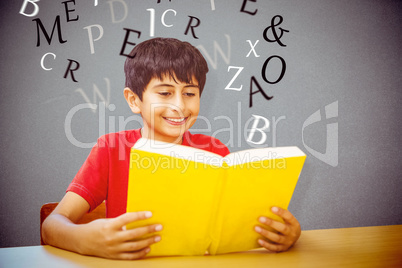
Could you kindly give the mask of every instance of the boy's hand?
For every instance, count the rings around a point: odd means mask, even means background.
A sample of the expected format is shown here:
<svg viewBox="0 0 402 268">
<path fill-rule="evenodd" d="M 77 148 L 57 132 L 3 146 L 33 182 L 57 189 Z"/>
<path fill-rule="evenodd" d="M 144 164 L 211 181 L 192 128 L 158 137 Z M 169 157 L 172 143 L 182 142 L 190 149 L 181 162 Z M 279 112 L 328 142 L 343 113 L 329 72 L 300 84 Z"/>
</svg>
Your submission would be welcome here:
<svg viewBox="0 0 402 268">
<path fill-rule="evenodd" d="M 161 240 L 160 236 L 156 235 L 143 239 L 138 239 L 147 234 L 151 234 L 162 229 L 162 225 L 156 224 L 127 230 L 125 226 L 130 223 L 139 220 L 146 219 L 152 216 L 151 212 L 134 212 L 124 214 L 116 218 L 108 219 L 101 219 L 90 222 L 86 226 L 88 232 L 82 232 L 83 236 L 80 245 L 80 253 L 88 255 L 93 255 L 107 258 L 118 259 L 124 259 L 129 260 L 143 258 L 150 250 L 150 245 L 151 245 Z"/>
<path fill-rule="evenodd" d="M 273 213 L 281 217 L 284 221 L 284 223 L 276 221 L 272 219 L 265 217 L 260 217 L 259 220 L 264 226 L 268 226 L 280 233 L 273 232 L 259 226 L 255 226 L 255 231 L 262 235 L 265 239 L 258 239 L 258 243 L 265 248 L 270 251 L 275 252 L 280 252 L 288 250 L 293 244 L 297 241 L 301 234 L 301 228 L 299 223 L 297 219 L 287 210 L 280 208 L 276 207 L 272 207 L 271 210 Z"/>
</svg>

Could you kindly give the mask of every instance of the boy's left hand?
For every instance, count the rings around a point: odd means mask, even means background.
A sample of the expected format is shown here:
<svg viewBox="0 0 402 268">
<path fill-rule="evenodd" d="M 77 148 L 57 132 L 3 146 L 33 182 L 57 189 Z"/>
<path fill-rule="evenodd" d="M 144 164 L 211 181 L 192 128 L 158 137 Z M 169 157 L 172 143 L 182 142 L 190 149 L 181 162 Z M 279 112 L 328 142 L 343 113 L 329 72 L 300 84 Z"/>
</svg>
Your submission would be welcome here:
<svg viewBox="0 0 402 268">
<path fill-rule="evenodd" d="M 264 226 L 268 226 L 277 231 L 278 233 L 270 231 L 266 229 L 259 226 L 255 226 L 255 231 L 262 235 L 265 239 L 258 239 L 258 243 L 263 247 L 270 251 L 275 252 L 280 252 L 288 250 L 293 244 L 297 241 L 301 234 L 301 228 L 299 223 L 297 219 L 287 210 L 277 207 L 272 207 L 271 211 L 283 219 L 284 223 L 265 217 L 261 217 L 257 220 Z"/>
</svg>

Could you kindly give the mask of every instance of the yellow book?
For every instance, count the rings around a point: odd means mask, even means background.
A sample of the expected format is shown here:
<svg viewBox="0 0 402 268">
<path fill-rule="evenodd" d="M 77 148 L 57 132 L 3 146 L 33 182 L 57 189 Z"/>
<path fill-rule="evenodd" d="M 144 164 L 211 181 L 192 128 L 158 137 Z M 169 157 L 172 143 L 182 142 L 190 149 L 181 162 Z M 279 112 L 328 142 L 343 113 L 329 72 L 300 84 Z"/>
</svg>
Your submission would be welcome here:
<svg viewBox="0 0 402 268">
<path fill-rule="evenodd" d="M 154 215 L 149 219 L 136 222 L 126 227 L 131 228 L 157 223 L 163 224 L 163 229 L 160 233 L 161 241 L 151 246 L 150 256 L 183 255 L 203 255 L 207 252 L 212 255 L 247 250 L 260 247 L 256 240 L 261 236 L 254 231 L 254 226 L 261 225 L 258 221 L 259 215 L 281 220 L 269 210 L 273 206 L 287 208 L 299 177 L 306 156 L 298 147 L 258 148 L 232 153 L 225 157 L 192 147 L 159 142 L 140 138 L 131 150 L 127 204 L 127 212 L 142 211 L 151 211 Z"/>
</svg>

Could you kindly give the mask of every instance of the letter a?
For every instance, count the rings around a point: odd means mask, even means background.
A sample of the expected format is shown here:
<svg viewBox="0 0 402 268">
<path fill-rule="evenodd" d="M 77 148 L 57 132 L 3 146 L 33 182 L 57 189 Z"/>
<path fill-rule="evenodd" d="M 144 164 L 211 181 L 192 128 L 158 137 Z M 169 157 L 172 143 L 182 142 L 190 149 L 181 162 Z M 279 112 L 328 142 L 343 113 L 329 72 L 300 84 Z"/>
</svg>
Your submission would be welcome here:
<svg viewBox="0 0 402 268">
<path fill-rule="evenodd" d="M 264 97 L 267 100 L 269 100 L 273 98 L 273 96 L 271 97 L 267 95 L 266 94 L 261 87 L 253 75 L 250 80 L 250 96 L 249 107 L 251 108 L 253 103 L 252 102 L 252 95 L 260 92 Z M 258 90 L 253 92 L 252 89 L 253 82 L 255 83 L 258 88 Z"/>
</svg>

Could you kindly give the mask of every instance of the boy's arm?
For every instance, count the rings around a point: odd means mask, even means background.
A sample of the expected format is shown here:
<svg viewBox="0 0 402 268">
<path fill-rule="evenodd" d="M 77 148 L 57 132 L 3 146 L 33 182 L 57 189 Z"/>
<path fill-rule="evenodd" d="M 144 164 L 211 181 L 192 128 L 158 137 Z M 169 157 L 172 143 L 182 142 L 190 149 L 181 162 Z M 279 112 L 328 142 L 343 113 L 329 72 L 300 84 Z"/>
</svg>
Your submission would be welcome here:
<svg viewBox="0 0 402 268">
<path fill-rule="evenodd" d="M 119 259 L 137 259 L 146 255 L 150 250 L 149 246 L 154 243 L 160 240 L 160 236 L 154 236 L 144 239 L 139 240 L 138 238 L 146 234 L 161 230 L 162 226 L 157 224 L 126 230 L 125 225 L 131 222 L 151 217 L 151 212 L 139 212 L 127 213 L 112 219 L 99 219 L 86 224 L 75 224 L 89 209 L 89 205 L 85 199 L 78 195 L 72 192 L 67 192 L 64 197 L 52 213 L 47 217 L 42 226 L 42 236 L 44 241 L 50 245 L 79 253 L 85 255 L 91 255 L 108 258 Z"/>
<path fill-rule="evenodd" d="M 267 239 L 259 239 L 258 242 L 260 245 L 270 251 L 276 252 L 280 252 L 285 251 L 292 247 L 296 242 L 299 238 L 301 234 L 301 227 L 298 221 L 288 210 L 277 207 L 272 207 L 271 210 L 273 213 L 281 217 L 284 221 L 284 223 L 265 217 L 260 217 L 259 220 L 264 226 L 268 226 L 272 228 L 278 232 L 278 233 L 273 232 L 259 226 L 254 227 L 256 231 Z"/>
</svg>

